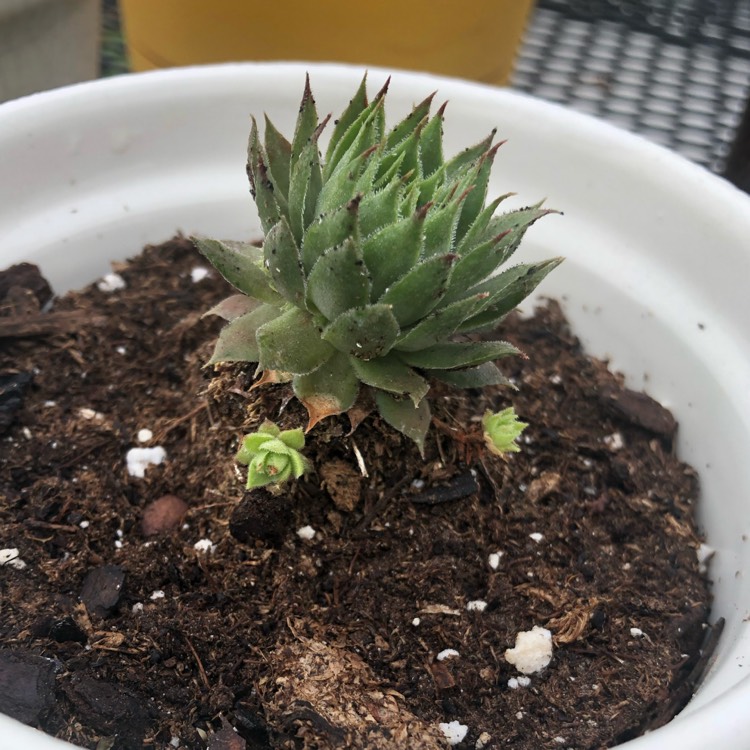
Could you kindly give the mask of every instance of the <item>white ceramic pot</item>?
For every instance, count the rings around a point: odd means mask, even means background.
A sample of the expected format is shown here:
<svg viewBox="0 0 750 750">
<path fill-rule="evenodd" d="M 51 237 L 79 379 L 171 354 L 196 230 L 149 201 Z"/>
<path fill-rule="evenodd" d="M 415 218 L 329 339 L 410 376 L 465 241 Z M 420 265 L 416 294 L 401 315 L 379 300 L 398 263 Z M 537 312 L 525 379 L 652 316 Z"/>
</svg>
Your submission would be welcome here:
<svg viewBox="0 0 750 750">
<path fill-rule="evenodd" d="M 687 708 L 667 726 L 625 745 L 632 750 L 746 749 L 750 735 L 750 589 L 747 578 L 750 573 L 750 359 L 750 199 L 720 179 L 668 151 L 591 118 L 507 91 L 423 75 L 396 73 L 389 92 L 389 111 L 394 118 L 433 90 L 450 101 L 445 130 L 446 154 L 482 137 L 495 125 L 508 142 L 500 151 L 489 192 L 517 191 L 519 204 L 545 197 L 566 215 L 537 224 L 521 247 L 525 260 L 563 254 L 568 260 L 543 283 L 543 293 L 559 297 L 587 349 L 626 374 L 631 387 L 646 390 L 673 410 L 680 422 L 679 452 L 700 471 L 703 490 L 700 517 L 710 546 L 718 550 L 711 566 L 715 598 L 712 618 L 726 617 L 726 627 L 705 682 Z M 59 293 L 107 272 L 110 260 L 134 255 L 145 243 L 163 241 L 179 230 L 246 239 L 259 233 L 243 170 L 250 114 L 266 112 L 284 132 L 292 131 L 305 70 L 309 67 L 320 113 L 340 110 L 362 75 L 359 69 L 338 66 L 287 64 L 247 64 L 168 71 L 83 84 L 0 106 L 0 267 L 24 260 L 38 262 Z M 65 745 L 0 716 L 0 745 L 28 750 L 61 750 Z M 369 77 L 374 91 L 387 75 L 372 69 Z"/>
<path fill-rule="evenodd" d="M 101 0 L 0 0 L 0 102 L 35 92 L 90 79 L 96 77 L 99 67 L 100 15 Z"/>
</svg>

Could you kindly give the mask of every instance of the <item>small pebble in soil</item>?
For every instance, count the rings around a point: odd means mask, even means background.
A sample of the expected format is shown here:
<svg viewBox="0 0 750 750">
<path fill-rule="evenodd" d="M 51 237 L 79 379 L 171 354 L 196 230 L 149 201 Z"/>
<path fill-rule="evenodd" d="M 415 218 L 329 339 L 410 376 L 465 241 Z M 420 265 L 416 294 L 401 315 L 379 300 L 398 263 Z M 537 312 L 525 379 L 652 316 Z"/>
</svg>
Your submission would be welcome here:
<svg viewBox="0 0 750 750">
<path fill-rule="evenodd" d="M 311 540 L 315 537 L 316 531 L 311 525 L 307 525 L 300 528 L 296 532 L 299 537 L 304 540 Z"/>
<path fill-rule="evenodd" d="M 119 601 L 125 577 L 125 571 L 118 565 L 104 565 L 90 570 L 84 580 L 79 596 L 89 612 L 104 618 L 109 612 L 115 608 Z"/>
<path fill-rule="evenodd" d="M 137 434 L 137 438 L 138 442 L 142 443 L 146 443 L 150 441 L 153 437 L 153 433 L 150 429 L 144 428 L 139 430 Z"/>
<path fill-rule="evenodd" d="M 127 468 L 129 475 L 139 478 L 145 477 L 145 471 L 149 466 L 162 464 L 166 457 L 166 452 L 164 448 L 160 446 L 149 448 L 131 448 L 126 455 Z"/>
<path fill-rule="evenodd" d="M 97 283 L 97 287 L 101 292 L 109 293 L 123 289 L 126 287 L 125 280 L 119 274 L 113 273 L 108 273 Z"/>
<path fill-rule="evenodd" d="M 490 554 L 488 560 L 488 564 L 491 569 L 496 570 L 499 566 L 501 558 L 505 552 L 502 551 L 498 551 Z"/>
<path fill-rule="evenodd" d="M 215 552 L 216 546 L 210 539 L 204 538 L 197 541 L 194 545 L 194 549 L 199 552 L 208 554 L 212 554 Z"/>
<path fill-rule="evenodd" d="M 545 628 L 535 626 L 529 631 L 522 631 L 517 634 L 514 648 L 505 650 L 505 659 L 523 674 L 532 674 L 540 671 L 548 665 L 552 657 L 552 643 L 551 632 Z"/>
<path fill-rule="evenodd" d="M 468 726 L 460 724 L 457 720 L 446 723 L 440 723 L 439 727 L 445 736 L 450 745 L 456 745 L 463 741 L 468 731 Z"/>
<path fill-rule="evenodd" d="M 187 503 L 175 495 L 165 495 L 148 504 L 144 509 L 141 521 L 141 530 L 144 536 L 151 536 L 172 531 L 179 527 L 188 509 Z"/>
<path fill-rule="evenodd" d="M 454 649 L 449 648 L 443 650 L 437 654 L 437 660 L 442 661 L 449 658 L 455 657 L 459 657 L 459 652 Z"/>
<path fill-rule="evenodd" d="M 483 600 L 474 600 L 467 603 L 466 608 L 469 611 L 474 611 L 483 612 L 487 606 L 487 602 Z"/>
</svg>

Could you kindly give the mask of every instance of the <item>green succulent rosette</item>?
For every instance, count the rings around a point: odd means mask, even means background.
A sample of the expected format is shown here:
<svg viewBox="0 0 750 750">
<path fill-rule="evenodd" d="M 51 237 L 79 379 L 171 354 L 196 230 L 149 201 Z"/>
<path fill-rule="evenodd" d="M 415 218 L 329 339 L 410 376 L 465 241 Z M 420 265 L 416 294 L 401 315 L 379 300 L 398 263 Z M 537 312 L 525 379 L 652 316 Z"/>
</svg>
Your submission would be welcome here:
<svg viewBox="0 0 750 750">
<path fill-rule="evenodd" d="M 498 148 L 491 136 L 445 160 L 441 141 L 445 106 L 430 114 L 432 95 L 417 105 L 407 117 L 389 129 L 386 125 L 385 102 L 387 85 L 369 102 L 364 79 L 343 113 L 336 119 L 323 159 L 320 138 L 329 118 L 319 121 L 308 80 L 291 142 L 266 118 L 263 141 L 254 119 L 249 141 L 247 171 L 265 237 L 262 246 L 197 238 L 196 245 L 239 293 L 212 310 L 229 321 L 219 337 L 211 362 L 256 362 L 264 383 L 288 381 L 309 414 L 308 429 L 321 419 L 350 410 L 364 388 L 370 390 L 379 413 L 387 423 L 415 441 L 421 450 L 432 418 L 426 395 L 433 380 L 464 388 L 508 383 L 494 361 L 519 352 L 502 340 L 476 340 L 475 332 L 492 330 L 560 262 L 559 258 L 504 268 L 530 225 L 550 211 L 539 205 L 495 214 L 505 195 L 486 203 L 490 170 Z"/>
</svg>

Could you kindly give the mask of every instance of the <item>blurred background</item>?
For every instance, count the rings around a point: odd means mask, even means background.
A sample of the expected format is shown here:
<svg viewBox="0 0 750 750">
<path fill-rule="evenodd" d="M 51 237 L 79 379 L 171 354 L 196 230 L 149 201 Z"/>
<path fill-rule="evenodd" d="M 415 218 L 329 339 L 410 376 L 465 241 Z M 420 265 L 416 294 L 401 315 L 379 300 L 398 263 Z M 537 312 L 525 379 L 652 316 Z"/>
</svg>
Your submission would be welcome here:
<svg viewBox="0 0 750 750">
<path fill-rule="evenodd" d="M 507 86 L 600 117 L 672 149 L 750 191 L 750 0 L 525 0 L 449 0 L 381 0 L 368 6 L 337 0 L 320 3 L 298 2 L 255 3 L 250 0 L 107 0 L 0 0 L 0 101 L 79 80 L 178 65 L 238 59 L 335 60 L 425 70 Z"/>
</svg>

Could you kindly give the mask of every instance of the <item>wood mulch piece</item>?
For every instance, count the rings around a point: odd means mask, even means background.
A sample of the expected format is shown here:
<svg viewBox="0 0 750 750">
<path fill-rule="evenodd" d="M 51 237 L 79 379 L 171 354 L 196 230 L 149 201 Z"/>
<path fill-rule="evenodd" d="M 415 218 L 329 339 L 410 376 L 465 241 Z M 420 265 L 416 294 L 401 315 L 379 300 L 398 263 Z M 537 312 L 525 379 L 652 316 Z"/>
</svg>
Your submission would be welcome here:
<svg viewBox="0 0 750 750">
<path fill-rule="evenodd" d="M 603 748 L 665 721 L 688 700 L 698 675 L 710 601 L 709 584 L 698 568 L 695 514 L 697 474 L 673 455 L 675 421 L 660 405 L 627 389 L 602 363 L 584 355 L 555 302 L 526 319 L 511 315 L 502 334 L 530 356 L 500 363 L 520 390 L 433 391 L 435 420 L 423 462 L 414 447 L 370 413 L 352 435 L 348 418 L 331 419 L 310 433 L 306 452 L 317 468 L 275 500 L 245 498 L 242 474 L 232 461 L 239 437 L 267 416 L 285 427 L 304 423 L 303 409 L 282 385 L 251 389 L 251 374 L 238 367 L 203 370 L 221 322 L 200 315 L 229 291 L 215 274 L 194 282 L 190 271 L 206 264 L 179 237 L 116 267 L 127 287 L 110 293 L 92 286 L 54 301 L 51 314 L 37 296 L 45 285 L 28 274 L 3 279 L 11 299 L 0 299 L 1 344 L 0 548 L 18 548 L 20 561 L 0 567 L 0 709 L 83 747 L 225 748 L 446 747 L 438 724 L 456 721 L 469 729 L 459 748 Z M 521 438 L 522 452 L 502 461 L 481 451 L 479 419 L 485 410 L 512 404 L 530 426 Z M 553 632 L 554 658 L 527 686 L 503 656 L 518 634 L 537 625 Z M 139 478 L 128 474 L 125 456 L 132 447 L 164 447 L 166 458 Z M 261 539 L 252 514 L 257 506 L 269 533 Z M 311 540 L 295 533 L 307 525 L 316 532 Z M 438 661 L 444 649 L 460 655 Z"/>
</svg>

